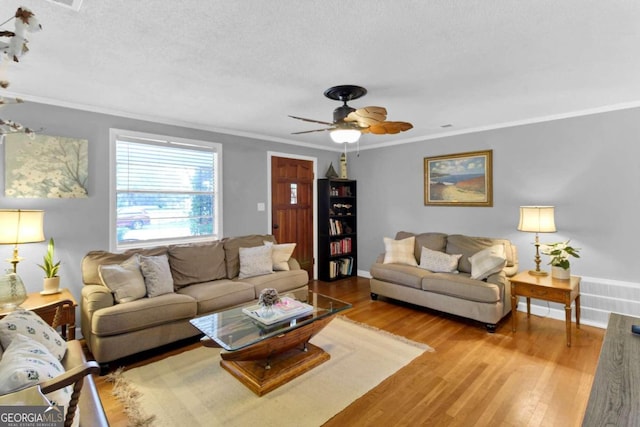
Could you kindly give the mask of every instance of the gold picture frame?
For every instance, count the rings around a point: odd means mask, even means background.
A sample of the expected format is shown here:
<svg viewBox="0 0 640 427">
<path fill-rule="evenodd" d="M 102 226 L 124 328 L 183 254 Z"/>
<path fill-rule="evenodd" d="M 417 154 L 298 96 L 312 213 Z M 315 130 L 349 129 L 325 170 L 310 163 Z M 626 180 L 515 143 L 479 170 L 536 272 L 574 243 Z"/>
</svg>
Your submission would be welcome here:
<svg viewBox="0 0 640 427">
<path fill-rule="evenodd" d="M 429 206 L 459 206 L 482 207 L 493 207 L 492 166 L 492 150 L 485 150 L 424 158 L 424 205 Z"/>
</svg>

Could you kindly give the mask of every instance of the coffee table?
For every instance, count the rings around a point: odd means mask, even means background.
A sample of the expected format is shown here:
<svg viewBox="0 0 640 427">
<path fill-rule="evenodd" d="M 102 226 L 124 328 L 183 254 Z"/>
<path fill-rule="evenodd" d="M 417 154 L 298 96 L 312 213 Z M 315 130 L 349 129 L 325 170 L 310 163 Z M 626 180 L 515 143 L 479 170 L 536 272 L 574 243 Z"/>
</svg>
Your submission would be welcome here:
<svg viewBox="0 0 640 427">
<path fill-rule="evenodd" d="M 329 323 L 336 313 L 351 308 L 351 304 L 317 293 L 309 292 L 307 303 L 314 307 L 311 313 L 293 317 L 271 325 L 265 325 L 243 313 L 243 306 L 192 319 L 190 323 L 206 335 L 201 341 L 205 347 L 223 347 L 220 365 L 260 397 L 330 359 L 330 355 L 321 348 L 310 343 L 309 340 Z"/>
</svg>

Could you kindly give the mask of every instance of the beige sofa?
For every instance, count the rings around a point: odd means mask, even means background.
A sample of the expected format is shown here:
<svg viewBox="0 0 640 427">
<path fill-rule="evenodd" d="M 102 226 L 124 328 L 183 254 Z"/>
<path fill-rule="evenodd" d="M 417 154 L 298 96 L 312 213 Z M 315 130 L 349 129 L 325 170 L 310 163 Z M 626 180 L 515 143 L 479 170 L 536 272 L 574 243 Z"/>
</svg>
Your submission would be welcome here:
<svg viewBox="0 0 640 427">
<path fill-rule="evenodd" d="M 423 247 L 443 253 L 460 255 L 456 273 L 434 272 L 415 266 L 393 263 L 383 263 L 384 254 L 379 257 L 370 269 L 371 296 L 374 300 L 381 296 L 410 303 L 485 323 L 488 332 L 494 332 L 497 324 L 511 309 L 511 298 L 508 277 L 515 275 L 518 269 L 517 249 L 509 240 L 459 235 L 449 235 L 442 233 L 427 233 L 417 234 L 406 232 L 399 232 L 394 239 L 399 240 L 415 237 L 414 253 L 416 264 L 420 263 Z M 471 279 L 471 256 L 495 245 L 503 245 L 506 262 L 501 271 L 490 275 L 484 280 Z"/>
<path fill-rule="evenodd" d="M 305 301 L 308 290 L 308 275 L 292 257 L 288 262 L 288 270 L 239 279 L 240 266 L 239 257 L 239 248 L 250 248 L 263 245 L 265 241 L 275 242 L 272 235 L 250 235 L 197 244 L 165 246 L 146 249 L 134 249 L 118 254 L 101 251 L 91 251 L 83 258 L 82 265 L 83 288 L 81 302 L 81 327 L 83 336 L 96 361 L 104 368 L 107 362 L 183 339 L 195 336 L 201 333 L 188 322 L 193 318 L 255 301 L 263 288 L 274 288 L 281 294 L 290 294 Z M 153 256 L 167 254 L 175 291 L 150 298 L 146 297 L 118 304 L 109 288 L 102 284 L 99 274 L 99 265 L 119 264 L 130 258 L 134 254 Z"/>
</svg>

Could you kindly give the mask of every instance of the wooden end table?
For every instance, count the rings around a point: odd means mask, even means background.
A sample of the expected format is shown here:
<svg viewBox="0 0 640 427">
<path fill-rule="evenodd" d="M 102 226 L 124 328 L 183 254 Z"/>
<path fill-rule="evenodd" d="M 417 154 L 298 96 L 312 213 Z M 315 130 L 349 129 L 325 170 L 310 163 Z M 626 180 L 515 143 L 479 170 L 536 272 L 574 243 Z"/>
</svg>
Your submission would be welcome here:
<svg viewBox="0 0 640 427">
<path fill-rule="evenodd" d="M 581 278 L 577 276 L 572 276 L 566 280 L 556 279 L 549 276 L 540 276 L 532 275 L 527 272 L 522 272 L 509 279 L 511 283 L 512 325 L 512 331 L 516 332 L 517 318 L 516 316 L 518 296 L 526 297 L 527 303 L 527 317 L 530 317 L 530 299 L 534 298 L 552 302 L 563 303 L 565 307 L 566 333 L 567 346 L 571 347 L 571 304 L 575 299 L 576 315 L 576 328 L 580 329 L 580 284 Z"/>
<path fill-rule="evenodd" d="M 71 292 L 67 289 L 61 289 L 61 292 L 55 294 L 43 295 L 38 292 L 27 294 L 27 300 L 20 304 L 20 308 L 33 311 L 54 328 L 60 327 L 62 337 L 66 340 L 71 340 L 75 339 L 75 321 L 77 304 Z M 11 312 L 8 311 L 0 311 L 0 318 L 4 317 Z"/>
</svg>

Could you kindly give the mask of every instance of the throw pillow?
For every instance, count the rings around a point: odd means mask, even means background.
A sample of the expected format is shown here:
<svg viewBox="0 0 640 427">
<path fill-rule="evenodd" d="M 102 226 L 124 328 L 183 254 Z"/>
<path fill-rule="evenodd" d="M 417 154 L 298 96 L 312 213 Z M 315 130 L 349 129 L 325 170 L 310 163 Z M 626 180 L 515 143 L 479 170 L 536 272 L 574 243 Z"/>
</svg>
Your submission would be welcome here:
<svg viewBox="0 0 640 427">
<path fill-rule="evenodd" d="M 12 312 L 0 320 L 0 342 L 3 348 L 7 349 L 17 334 L 21 334 L 38 342 L 47 348 L 49 352 L 55 356 L 58 360 L 62 360 L 67 350 L 67 343 L 56 331 L 34 312 L 25 310 L 17 310 Z M 3 361 L 6 356 L 6 351 L 3 355 Z"/>
<path fill-rule="evenodd" d="M 454 273 L 458 273 L 457 269 L 459 260 L 462 256 L 461 254 L 449 254 L 442 252 L 432 250 L 426 247 L 422 247 L 421 259 L 420 262 L 419 267 L 433 272 Z"/>
<path fill-rule="evenodd" d="M 243 248 L 239 248 L 239 254 L 240 268 L 239 277 L 240 279 L 245 278 L 273 273 L 272 248 L 269 246 L 255 246 L 257 247 Z"/>
<path fill-rule="evenodd" d="M 16 334 L 12 342 L 6 349 L 0 363 L 0 394 L 10 393 L 62 375 L 65 371 L 60 361 L 41 344 L 34 340 L 21 334 Z M 72 385 L 47 394 L 47 399 L 55 405 L 62 405 L 67 410 L 72 395 Z"/>
<path fill-rule="evenodd" d="M 506 259 L 504 247 L 503 245 L 495 245 L 478 252 L 469 258 L 469 262 L 471 263 L 471 278 L 474 279 L 482 280 L 493 274 L 494 274 L 502 270 L 506 264 Z"/>
<path fill-rule="evenodd" d="M 140 267 L 144 278 L 144 282 L 146 287 L 147 295 L 150 298 L 174 292 L 173 281 L 167 255 L 161 255 L 159 256 L 139 256 Z"/>
<path fill-rule="evenodd" d="M 400 264 L 404 264 L 412 266 L 417 266 L 416 258 L 414 254 L 415 236 L 414 236 L 399 240 L 395 240 L 387 237 L 383 238 L 385 247 L 385 254 L 383 263 L 386 264 L 393 263 Z"/>
<path fill-rule="evenodd" d="M 124 303 L 136 300 L 144 297 L 147 291 L 145 285 L 144 278 L 140 269 L 138 255 L 134 255 L 129 258 L 120 264 L 102 265 L 98 266 L 99 276 L 104 286 L 111 290 L 117 303 Z"/>
<path fill-rule="evenodd" d="M 288 262 L 291 257 L 296 246 L 296 243 L 274 244 L 273 242 L 264 241 L 264 246 L 271 246 L 272 250 L 273 271 L 289 271 L 290 269 Z"/>
</svg>

